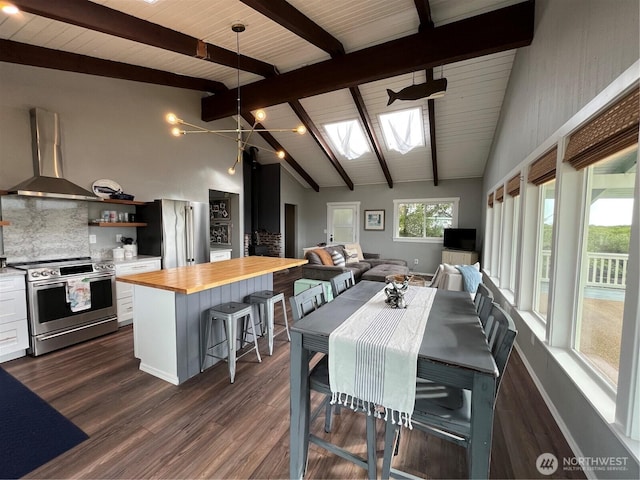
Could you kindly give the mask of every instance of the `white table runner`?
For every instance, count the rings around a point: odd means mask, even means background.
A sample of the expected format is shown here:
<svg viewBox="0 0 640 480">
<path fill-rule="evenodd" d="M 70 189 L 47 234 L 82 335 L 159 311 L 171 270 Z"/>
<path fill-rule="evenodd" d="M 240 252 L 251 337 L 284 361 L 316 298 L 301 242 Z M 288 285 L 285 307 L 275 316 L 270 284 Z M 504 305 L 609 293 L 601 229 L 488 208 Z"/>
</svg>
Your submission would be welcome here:
<svg viewBox="0 0 640 480">
<path fill-rule="evenodd" d="M 407 309 L 395 309 L 385 303 L 386 296 L 383 288 L 371 299 L 353 314 L 329 336 L 329 368 L 332 402 L 358 409 L 357 398 L 364 402 L 363 408 L 368 410 L 370 404 L 385 408 L 385 420 L 390 413 L 394 422 L 411 428 L 410 419 L 414 409 L 417 369 L 417 357 L 437 288 L 409 286 L 405 294 Z"/>
</svg>

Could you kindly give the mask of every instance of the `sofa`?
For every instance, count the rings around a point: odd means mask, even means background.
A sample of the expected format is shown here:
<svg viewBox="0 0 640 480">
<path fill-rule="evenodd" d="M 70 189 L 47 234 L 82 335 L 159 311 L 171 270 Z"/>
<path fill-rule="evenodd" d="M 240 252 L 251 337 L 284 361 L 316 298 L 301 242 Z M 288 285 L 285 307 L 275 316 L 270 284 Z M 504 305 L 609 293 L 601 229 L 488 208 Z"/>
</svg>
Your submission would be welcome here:
<svg viewBox="0 0 640 480">
<path fill-rule="evenodd" d="M 482 279 L 479 261 L 471 266 L 459 266 L 466 270 L 467 276 L 473 272 L 474 278 L 467 277 L 467 283 L 462 274 L 457 266 L 446 264 L 440 264 L 433 276 L 429 286 L 446 290 L 459 291 L 466 291 L 470 293 L 475 293 L 478 284 Z"/>
<path fill-rule="evenodd" d="M 349 271 L 353 272 L 355 282 L 362 280 L 385 281 L 385 277 L 389 275 L 405 275 L 409 273 L 406 261 L 401 259 L 390 259 L 380 258 L 380 254 L 364 253 L 358 243 L 353 244 L 333 245 L 307 250 L 305 257 L 309 263 L 302 266 L 302 277 L 305 278 L 326 281 L 341 273 Z"/>
</svg>

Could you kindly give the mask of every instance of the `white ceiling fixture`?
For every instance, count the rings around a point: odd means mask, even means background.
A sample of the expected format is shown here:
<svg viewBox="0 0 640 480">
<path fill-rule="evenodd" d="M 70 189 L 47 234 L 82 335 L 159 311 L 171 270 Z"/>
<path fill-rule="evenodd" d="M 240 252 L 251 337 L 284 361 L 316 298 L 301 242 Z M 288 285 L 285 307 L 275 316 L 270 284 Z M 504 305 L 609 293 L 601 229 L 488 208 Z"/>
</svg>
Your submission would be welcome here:
<svg viewBox="0 0 640 480">
<path fill-rule="evenodd" d="M 241 162 L 243 152 L 246 146 L 254 146 L 257 148 L 263 148 L 248 142 L 254 132 L 286 132 L 297 133 L 302 135 L 306 133 L 306 128 L 303 124 L 295 128 L 287 129 L 272 129 L 256 128 L 260 122 L 264 121 L 266 117 L 266 113 L 260 109 L 255 112 L 253 126 L 249 129 L 243 129 L 241 122 L 240 70 L 240 49 L 239 34 L 245 31 L 246 27 L 241 23 L 236 23 L 232 25 L 232 31 L 236 33 L 236 51 L 238 60 L 237 69 L 237 125 L 236 129 L 212 130 L 189 123 L 176 116 L 174 113 L 170 113 L 165 116 L 166 121 L 173 125 L 184 125 L 192 128 L 195 130 L 186 130 L 175 127 L 171 130 L 172 135 L 179 137 L 183 135 L 195 133 L 209 133 L 218 135 L 236 142 L 238 147 L 237 156 L 233 164 L 228 170 L 229 175 L 234 175 L 236 166 Z M 285 158 L 285 152 L 269 150 L 274 153 L 281 159 Z M 224 135 L 228 133 L 236 133 L 235 137 Z M 243 134 L 247 137 L 243 140 Z"/>
</svg>

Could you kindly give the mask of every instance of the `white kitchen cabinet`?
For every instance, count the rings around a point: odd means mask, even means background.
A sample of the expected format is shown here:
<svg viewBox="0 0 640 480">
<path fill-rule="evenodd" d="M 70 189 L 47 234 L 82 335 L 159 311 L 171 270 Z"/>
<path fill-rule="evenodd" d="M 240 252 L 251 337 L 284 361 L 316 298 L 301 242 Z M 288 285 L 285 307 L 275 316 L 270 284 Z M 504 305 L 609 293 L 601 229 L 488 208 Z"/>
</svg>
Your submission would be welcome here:
<svg viewBox="0 0 640 480">
<path fill-rule="evenodd" d="M 0 279 L 0 362 L 3 362 L 24 356 L 29 345 L 25 284 L 25 279 L 24 275 L 19 274 L 15 275 L 3 275 Z"/>
<path fill-rule="evenodd" d="M 210 251 L 210 262 L 214 262 L 226 260 L 231 259 L 231 249 L 213 249 L 211 250 Z"/>
<path fill-rule="evenodd" d="M 116 282 L 117 309 L 118 325 L 121 326 L 131 324 L 133 320 L 133 285 L 121 282 Z M 161 260 L 159 259 L 139 260 L 134 260 L 130 262 L 120 264 L 116 264 L 116 276 L 123 276 L 160 270 L 161 268 Z"/>
<path fill-rule="evenodd" d="M 442 263 L 453 265 L 471 265 L 475 264 L 478 260 L 478 253 L 474 251 L 470 251 L 454 250 L 444 249 L 442 252 Z"/>
</svg>

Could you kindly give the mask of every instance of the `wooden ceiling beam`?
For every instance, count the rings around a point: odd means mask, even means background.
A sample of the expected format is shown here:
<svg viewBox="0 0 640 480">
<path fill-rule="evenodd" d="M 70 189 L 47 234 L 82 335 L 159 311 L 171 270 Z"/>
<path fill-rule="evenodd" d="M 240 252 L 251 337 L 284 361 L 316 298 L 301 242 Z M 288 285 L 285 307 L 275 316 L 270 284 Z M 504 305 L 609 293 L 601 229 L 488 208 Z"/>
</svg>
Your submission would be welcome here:
<svg viewBox="0 0 640 480">
<path fill-rule="evenodd" d="M 336 157 L 330 146 L 326 141 L 324 137 L 319 130 L 299 101 L 295 100 L 296 101 L 289 102 L 289 104 L 296 114 L 306 127 L 308 131 L 341 177 L 350 190 L 354 191 L 354 184 Z"/>
<path fill-rule="evenodd" d="M 334 37 L 286 1 L 284 0 L 240 0 L 245 4 L 272 20 L 276 22 L 306 41 L 327 52 L 332 56 L 344 54 L 345 52 L 342 44 Z"/>
<path fill-rule="evenodd" d="M 341 42 L 287 2 L 283 0 L 241 0 L 242 2 L 283 26 L 308 42 L 330 54 L 332 58 L 340 57 L 346 54 Z M 375 133 L 362 96 L 358 87 L 354 86 L 349 89 L 361 119 L 366 134 L 369 139 L 387 182 L 390 188 L 393 188 L 393 181 L 378 139 Z M 312 136 L 341 176 L 349 188 L 353 191 L 353 184 L 341 165 L 335 154 L 298 100 L 288 102 Z"/>
<path fill-rule="evenodd" d="M 228 91 L 223 83 L 200 78 L 184 76 L 159 70 L 72 53 L 6 40 L 0 39 L 0 61 L 73 72 L 147 83 L 188 89 L 206 92 L 220 93 Z"/>
<path fill-rule="evenodd" d="M 234 68 L 238 67 L 238 56 L 236 52 L 211 44 L 182 33 L 98 4 L 87 0 L 66 0 L 62 1 L 40 0 L 12 0 L 12 3 L 22 11 L 104 33 L 181 54 Z M 276 76 L 278 70 L 272 65 L 240 54 L 240 69 L 266 77 Z"/>
<path fill-rule="evenodd" d="M 393 180 L 386 161 L 383 154 L 378 138 L 373 129 L 373 127 L 362 96 L 358 87 L 351 87 L 349 90 L 360 115 L 365 132 L 369 139 L 381 167 L 389 188 L 393 188 Z"/>
<path fill-rule="evenodd" d="M 432 169 L 434 186 L 438 186 L 439 180 L 438 173 L 437 154 L 436 135 L 435 112 L 435 100 L 430 98 L 427 102 L 427 112 L 429 127 L 430 145 L 432 165 Z M 419 31 L 430 30 L 434 28 L 434 23 L 432 18 L 429 0 L 414 0 L 420 21 Z M 425 73 L 427 82 L 433 81 L 433 68 L 426 68 Z"/>
<path fill-rule="evenodd" d="M 244 3 L 315 46 L 327 52 L 332 56 L 345 55 L 344 47 L 339 41 L 294 7 L 284 0 L 240 0 Z M 316 143 L 350 190 L 354 190 L 354 184 L 342 166 L 331 147 L 297 98 L 288 102 L 291 107 Z"/>
<path fill-rule="evenodd" d="M 530 45 L 533 39 L 535 2 L 528 0 L 521 3 L 455 22 L 367 48 L 243 86 L 243 101 L 245 106 L 250 109 L 274 105 L 382 79 L 463 60 Z M 207 121 L 228 117 L 233 114 L 236 100 L 233 94 L 221 94 L 202 99 L 202 120 Z"/>
</svg>

